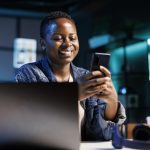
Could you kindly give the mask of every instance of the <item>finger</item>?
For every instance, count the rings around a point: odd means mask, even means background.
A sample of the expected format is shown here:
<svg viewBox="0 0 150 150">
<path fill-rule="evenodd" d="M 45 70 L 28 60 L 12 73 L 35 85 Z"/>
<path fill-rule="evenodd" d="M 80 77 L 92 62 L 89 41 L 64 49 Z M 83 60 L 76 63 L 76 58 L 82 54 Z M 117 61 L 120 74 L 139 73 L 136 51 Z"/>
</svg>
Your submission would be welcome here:
<svg viewBox="0 0 150 150">
<path fill-rule="evenodd" d="M 91 89 L 90 87 L 87 91 L 86 89 L 86 94 L 90 96 L 92 96 L 96 95 L 102 91 L 102 89 L 100 92 L 100 89 L 95 87 Z"/>
<path fill-rule="evenodd" d="M 112 89 L 113 88 L 113 84 L 111 78 L 107 77 L 107 79 L 106 83 L 107 87 Z"/>
<path fill-rule="evenodd" d="M 85 75 L 85 79 L 88 80 L 93 79 L 91 78 L 95 78 L 102 75 L 102 72 L 98 71 L 93 71 Z"/>
<path fill-rule="evenodd" d="M 97 78 L 95 78 L 87 81 L 86 80 L 85 87 L 92 87 L 99 86 L 103 84 L 104 84 L 110 80 L 111 79 L 107 77 L 99 78 L 101 77 Z"/>
<path fill-rule="evenodd" d="M 100 92 L 105 90 L 107 87 L 104 85 L 96 85 L 98 86 L 89 87 L 88 90 Z"/>
<path fill-rule="evenodd" d="M 106 67 L 102 66 L 100 66 L 100 70 L 104 73 L 106 77 L 111 77 L 111 73 L 110 72 Z"/>
<path fill-rule="evenodd" d="M 98 93 L 96 93 L 95 97 L 100 98 L 104 98 L 105 96 L 105 98 L 109 96 L 110 95 L 110 91 L 108 90 L 103 90 Z"/>
<path fill-rule="evenodd" d="M 105 90 L 107 94 L 107 88 L 105 84 L 97 86 L 93 87 L 90 87 L 85 90 L 88 92 L 89 95 L 91 93 L 95 95 L 95 94 L 99 94 L 101 92 L 105 92 Z"/>
<path fill-rule="evenodd" d="M 94 95 L 101 96 L 105 96 L 109 94 L 110 93 L 109 89 L 108 89 L 106 84 L 102 84 L 102 85 L 95 86 L 93 87 L 89 87 L 85 89 L 85 94 L 88 96 L 96 96 Z M 102 92 L 103 92 L 103 94 L 99 94 Z"/>
</svg>

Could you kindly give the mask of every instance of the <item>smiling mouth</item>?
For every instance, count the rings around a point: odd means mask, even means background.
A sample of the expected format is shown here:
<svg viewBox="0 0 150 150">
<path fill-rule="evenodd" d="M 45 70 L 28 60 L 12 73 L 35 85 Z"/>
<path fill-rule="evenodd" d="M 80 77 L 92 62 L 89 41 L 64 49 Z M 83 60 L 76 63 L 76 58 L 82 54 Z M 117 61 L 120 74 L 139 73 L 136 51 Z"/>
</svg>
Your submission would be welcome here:
<svg viewBox="0 0 150 150">
<path fill-rule="evenodd" d="M 67 56 L 71 56 L 73 50 L 69 49 L 65 50 L 63 50 L 59 52 L 61 55 Z"/>
</svg>

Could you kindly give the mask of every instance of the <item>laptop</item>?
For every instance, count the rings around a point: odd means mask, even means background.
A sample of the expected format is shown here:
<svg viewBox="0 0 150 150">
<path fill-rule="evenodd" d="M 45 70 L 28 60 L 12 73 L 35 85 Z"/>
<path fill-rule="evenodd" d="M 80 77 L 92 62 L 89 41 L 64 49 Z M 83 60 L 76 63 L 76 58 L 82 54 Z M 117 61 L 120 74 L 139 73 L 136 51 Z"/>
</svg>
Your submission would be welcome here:
<svg viewBox="0 0 150 150">
<path fill-rule="evenodd" d="M 37 149 L 64 149 L 79 150 L 80 140 L 79 128 L 78 119 L 78 87 L 76 83 L 31 83 L 30 84 L 24 83 L 0 83 L 0 149 L 10 147 L 18 148 L 27 147 L 28 149 L 31 147 Z"/>
</svg>

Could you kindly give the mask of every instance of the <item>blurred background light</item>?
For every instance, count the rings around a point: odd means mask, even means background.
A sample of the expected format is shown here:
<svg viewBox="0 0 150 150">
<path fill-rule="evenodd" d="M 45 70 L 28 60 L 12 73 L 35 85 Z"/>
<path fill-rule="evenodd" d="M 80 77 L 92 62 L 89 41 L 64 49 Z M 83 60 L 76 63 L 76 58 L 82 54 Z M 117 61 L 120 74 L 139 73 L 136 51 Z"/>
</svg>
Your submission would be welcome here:
<svg viewBox="0 0 150 150">
<path fill-rule="evenodd" d="M 13 66 L 14 68 L 18 68 L 27 63 L 35 62 L 36 60 L 36 53 L 37 45 L 37 41 L 33 39 L 17 38 L 14 41 L 14 47 L 13 62 Z"/>
<path fill-rule="evenodd" d="M 126 95 L 127 94 L 127 90 L 126 87 L 122 87 L 119 89 L 119 93 L 123 95 Z"/>
</svg>

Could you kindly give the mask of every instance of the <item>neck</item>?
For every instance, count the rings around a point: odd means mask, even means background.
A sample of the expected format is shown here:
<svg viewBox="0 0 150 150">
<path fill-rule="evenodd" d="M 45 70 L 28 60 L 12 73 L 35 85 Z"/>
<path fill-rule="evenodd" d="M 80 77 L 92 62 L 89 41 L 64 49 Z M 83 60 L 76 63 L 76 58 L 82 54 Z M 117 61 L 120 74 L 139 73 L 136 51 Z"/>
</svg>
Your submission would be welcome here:
<svg viewBox="0 0 150 150">
<path fill-rule="evenodd" d="M 71 74 L 70 69 L 70 64 L 69 64 L 62 66 L 61 64 L 61 66 L 53 64 L 52 63 L 52 68 L 55 75 L 55 77 L 58 82 L 65 82 L 63 81 L 68 82 Z"/>
</svg>

